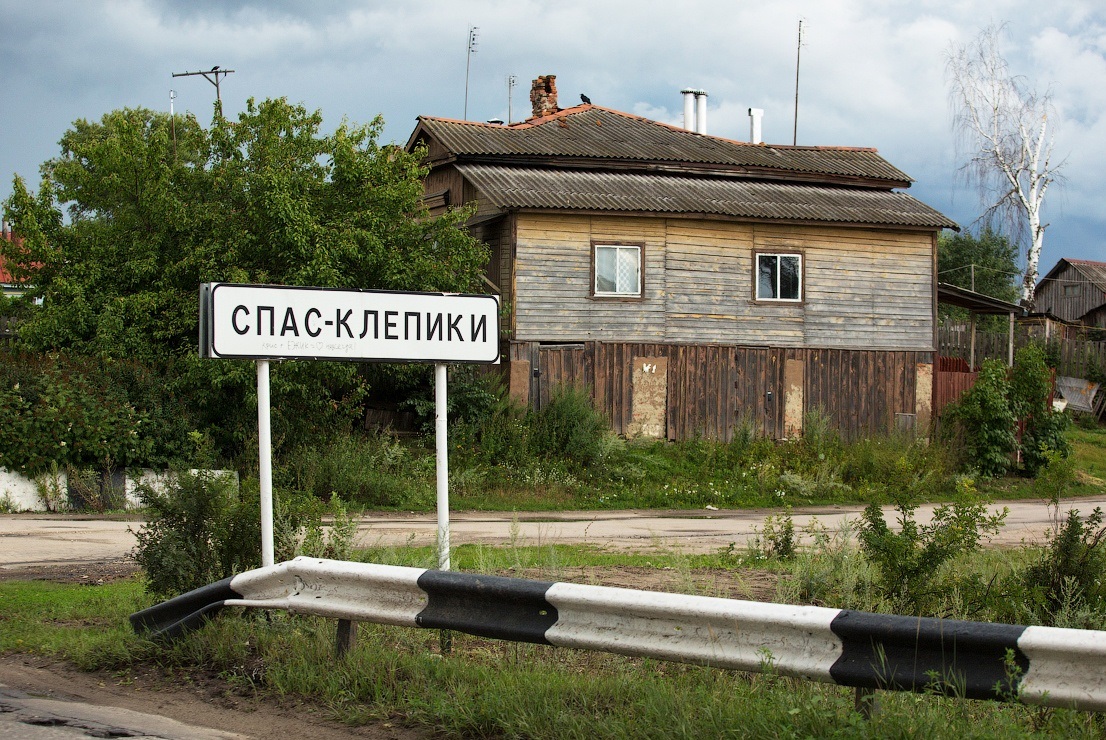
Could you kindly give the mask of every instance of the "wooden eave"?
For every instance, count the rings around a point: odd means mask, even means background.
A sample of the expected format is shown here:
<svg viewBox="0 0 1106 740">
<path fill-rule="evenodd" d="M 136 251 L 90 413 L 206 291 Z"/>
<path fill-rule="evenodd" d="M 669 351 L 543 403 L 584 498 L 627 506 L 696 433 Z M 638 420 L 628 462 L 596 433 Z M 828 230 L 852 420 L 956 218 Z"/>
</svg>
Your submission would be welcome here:
<svg viewBox="0 0 1106 740">
<path fill-rule="evenodd" d="M 933 234 L 943 230 L 939 227 L 906 225 L 893 224 L 889 225 L 864 222 L 832 221 L 809 219 L 773 219 L 706 213 L 662 213 L 650 211 L 620 211 L 616 213 L 600 209 L 541 208 L 502 207 L 499 213 L 489 215 L 465 225 L 473 225 L 496 219 L 506 215 L 516 215 L 520 213 L 544 215 L 601 216 L 616 215 L 620 217 L 637 218 L 694 220 L 761 225 L 774 225 L 830 228 L 839 227 L 844 228 Z"/>
</svg>

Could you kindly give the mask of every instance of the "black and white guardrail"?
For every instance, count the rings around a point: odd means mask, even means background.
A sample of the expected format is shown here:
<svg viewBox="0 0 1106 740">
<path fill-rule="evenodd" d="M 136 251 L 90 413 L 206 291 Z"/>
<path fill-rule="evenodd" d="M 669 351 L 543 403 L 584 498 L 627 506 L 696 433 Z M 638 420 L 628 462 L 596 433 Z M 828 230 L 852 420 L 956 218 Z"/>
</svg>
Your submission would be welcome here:
<svg viewBox="0 0 1106 740">
<path fill-rule="evenodd" d="M 808 606 L 794 606 L 576 584 L 543 582 L 482 575 L 299 557 L 294 560 L 245 573 L 196 590 L 130 616 L 136 632 L 169 639 L 199 625 L 225 606 L 283 609 L 295 613 L 393 625 L 453 630 L 484 637 L 623 654 L 747 671 L 764 671 L 854 687 L 890 690 L 935 691 L 968 698 L 987 699 L 1015 696 L 1028 703 L 1106 711 L 1106 632 L 905 617 Z"/>
</svg>

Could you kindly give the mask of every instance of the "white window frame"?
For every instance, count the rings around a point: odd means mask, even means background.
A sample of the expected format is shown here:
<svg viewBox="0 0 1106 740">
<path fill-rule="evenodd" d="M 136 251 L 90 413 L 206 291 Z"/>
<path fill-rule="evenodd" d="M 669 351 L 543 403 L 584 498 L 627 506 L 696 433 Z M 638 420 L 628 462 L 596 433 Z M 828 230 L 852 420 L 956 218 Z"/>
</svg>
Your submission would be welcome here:
<svg viewBox="0 0 1106 740">
<path fill-rule="evenodd" d="M 637 245 L 602 243 L 594 243 L 593 248 L 593 281 L 592 288 L 594 297 L 607 298 L 640 298 L 642 294 L 643 273 L 642 246 Z M 614 277 L 615 291 L 601 290 L 599 286 L 599 250 L 613 250 L 615 254 L 616 271 Z M 617 266 L 622 253 L 633 253 L 637 264 L 636 277 L 636 286 L 618 286 Z"/>
<path fill-rule="evenodd" d="M 756 252 L 754 258 L 754 273 L 753 277 L 755 301 L 762 302 L 801 303 L 803 299 L 805 286 L 804 273 L 803 254 L 799 252 Z M 781 280 L 782 272 L 779 268 L 780 260 L 784 258 L 792 258 L 798 260 L 798 268 L 797 273 L 798 277 L 797 296 L 793 298 L 786 297 L 761 296 L 760 264 L 761 258 L 773 258 L 777 259 L 775 294 L 779 296 L 781 292 Z"/>
</svg>

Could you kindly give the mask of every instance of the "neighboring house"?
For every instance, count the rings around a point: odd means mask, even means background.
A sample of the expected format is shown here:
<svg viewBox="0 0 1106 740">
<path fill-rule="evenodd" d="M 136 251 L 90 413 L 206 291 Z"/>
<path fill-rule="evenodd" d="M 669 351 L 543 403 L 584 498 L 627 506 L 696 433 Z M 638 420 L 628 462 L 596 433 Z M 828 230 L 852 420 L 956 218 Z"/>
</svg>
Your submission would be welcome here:
<svg viewBox="0 0 1106 740">
<path fill-rule="evenodd" d="M 25 283 L 18 281 L 11 275 L 6 266 L 3 256 L 0 256 L 0 293 L 8 297 L 14 297 L 22 295 L 29 291 L 29 286 Z M 22 244 L 21 239 L 13 235 L 5 221 L 0 228 L 0 238 L 18 245 Z"/>
<path fill-rule="evenodd" d="M 1088 327 L 1106 328 L 1106 262 L 1063 258 L 1042 278 L 1036 287 L 1034 295 L 1036 310 L 1045 314 L 1051 314 L 1065 322 L 1081 324 Z"/>
<path fill-rule="evenodd" d="M 929 426 L 936 323 L 936 234 L 956 223 L 903 192 L 912 180 L 870 149 L 749 144 L 713 137 L 590 104 L 557 109 L 554 77 L 536 79 L 531 94 L 535 117 L 507 126 L 420 116 L 407 148 L 428 147 L 425 201 L 432 212 L 474 203 L 471 231 L 492 247 L 487 277 L 502 298 L 505 345 L 512 395 L 537 406 L 557 383 L 577 383 L 589 388 L 619 434 L 685 439 L 699 435 L 727 439 L 744 423 L 776 439 L 800 433 L 805 413 L 819 409 L 848 437 L 888 432 L 897 426 Z"/>
</svg>

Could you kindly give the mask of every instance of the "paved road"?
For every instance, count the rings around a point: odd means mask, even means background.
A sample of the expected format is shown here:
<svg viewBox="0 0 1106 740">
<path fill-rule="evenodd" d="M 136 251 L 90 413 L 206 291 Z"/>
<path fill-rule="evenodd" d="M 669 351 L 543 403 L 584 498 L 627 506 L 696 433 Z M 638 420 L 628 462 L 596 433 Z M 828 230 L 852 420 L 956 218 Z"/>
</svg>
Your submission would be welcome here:
<svg viewBox="0 0 1106 740">
<path fill-rule="evenodd" d="M 532 513 L 476 512 L 454 512 L 451 517 L 451 542 L 454 546 L 471 543 L 536 545 L 554 543 L 583 543 L 616 550 L 678 549 L 688 553 L 712 552 L 734 543 L 742 548 L 772 510 L 643 511 L 635 510 Z M 0 568 L 81 562 L 122 560 L 135 545 L 134 531 L 141 526 L 141 520 L 125 521 L 61 515 L 22 514 L 0 516 Z M 374 513 L 361 520 L 357 542 L 362 546 L 433 545 L 436 529 L 435 514 Z M 994 510 L 1005 506 L 1011 510 L 1001 533 L 992 544 L 1011 545 L 1041 541 L 1052 520 L 1049 509 L 1041 500 L 996 503 Z M 828 529 L 840 529 L 846 521 L 858 519 L 862 506 L 805 508 L 792 511 L 796 528 L 800 530 L 814 520 Z M 1061 510 L 1074 507 L 1088 514 L 1096 505 L 1106 508 L 1106 496 L 1067 500 Z M 920 520 L 932 514 L 933 504 L 919 508 Z"/>
<path fill-rule="evenodd" d="M 0 684 L 0 736 L 9 740 L 74 740 L 81 738 L 143 737 L 152 740 L 249 740 L 245 735 L 215 730 L 181 722 L 167 717 L 111 706 L 101 706 L 79 701 L 53 699 L 34 695 Z"/>
</svg>

